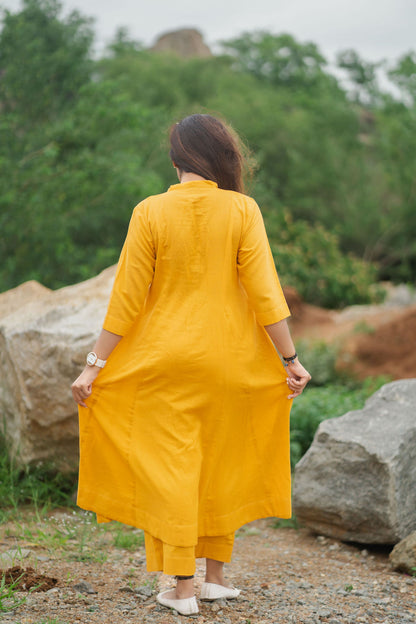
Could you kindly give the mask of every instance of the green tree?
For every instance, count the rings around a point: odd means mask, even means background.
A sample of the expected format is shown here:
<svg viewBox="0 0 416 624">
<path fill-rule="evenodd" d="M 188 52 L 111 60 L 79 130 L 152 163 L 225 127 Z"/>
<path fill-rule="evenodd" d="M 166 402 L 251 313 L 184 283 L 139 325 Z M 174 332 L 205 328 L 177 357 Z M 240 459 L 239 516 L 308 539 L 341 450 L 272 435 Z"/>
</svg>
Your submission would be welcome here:
<svg viewBox="0 0 416 624">
<path fill-rule="evenodd" d="M 115 35 L 113 39 L 108 46 L 108 50 L 113 57 L 125 55 L 125 54 L 129 55 L 132 53 L 139 51 L 143 49 L 143 45 L 139 42 L 135 40 L 130 37 L 128 29 L 125 27 L 119 27 L 116 31 Z"/>
<path fill-rule="evenodd" d="M 351 49 L 348 49 L 337 53 L 337 66 L 342 69 L 346 70 L 348 76 L 353 86 L 353 97 L 358 102 L 363 102 L 367 104 L 376 104 L 381 94 L 379 89 L 377 73 L 382 64 L 381 62 L 374 63 L 365 61 L 357 52 Z"/>
<path fill-rule="evenodd" d="M 388 73 L 389 77 L 393 82 L 401 91 L 405 98 L 410 99 L 410 104 L 411 106 L 416 104 L 416 51 L 411 51 L 400 58 L 396 66 L 390 69 Z"/>
<path fill-rule="evenodd" d="M 0 255 L 5 261 L 0 266 L 0 281 L 4 287 L 11 287 L 22 279 L 36 279 L 49 286 L 56 287 L 89 277 L 117 260 L 133 206 L 146 196 L 164 190 L 164 185 L 152 164 L 153 142 L 156 138 L 154 113 L 124 96 L 116 82 L 91 82 L 80 90 L 77 103 L 70 112 L 43 131 L 42 136 L 32 137 L 37 146 L 32 152 L 28 150 L 10 173 L 10 192 L 0 198 L 1 229 Z"/>
<path fill-rule="evenodd" d="M 414 79 L 414 55 L 406 55 L 390 70 L 400 92 L 398 96 L 381 92 L 375 80 L 376 64 L 368 64 L 352 51 L 341 60 L 359 86 L 376 95 L 356 100 L 330 73 L 316 45 L 299 43 L 292 36 L 263 33 L 246 34 L 225 44 L 226 54 L 206 59 L 181 59 L 172 55 L 144 50 L 121 29 L 99 61 L 89 58 L 92 35 L 89 21 L 77 14 L 64 19 L 55 0 L 26 0 L 20 13 L 5 12 L 0 39 L 0 101 L 0 290 L 32 278 L 54 287 L 88 277 L 117 259 L 132 207 L 145 196 L 165 190 L 176 179 L 168 156 L 167 131 L 171 123 L 187 114 L 202 111 L 223 115 L 245 139 L 257 164 L 257 176 L 248 191 L 255 196 L 263 211 L 277 260 L 283 260 L 282 277 L 297 286 L 308 301 L 334 306 L 368 300 L 374 270 L 359 259 L 377 261 L 382 277 L 413 280 L 416 274 L 415 171 L 416 137 L 415 106 L 411 97 Z"/>
<path fill-rule="evenodd" d="M 93 36 L 91 21 L 74 11 L 64 20 L 60 15 L 62 6 L 55 0 L 23 0 L 23 10 L 14 14 L 9 11 L 4 11 L 2 27 L 0 35 L 0 96 L 4 112 L 14 111 L 19 113 L 28 125 L 32 121 L 52 118 L 73 101 L 79 88 L 89 80 L 92 67 L 90 53 Z"/>
<path fill-rule="evenodd" d="M 295 88 L 311 88 L 320 84 L 324 81 L 327 85 L 336 86 L 336 80 L 324 70 L 327 63 L 315 44 L 310 42 L 303 44 L 299 43 L 289 34 L 275 35 L 262 31 L 251 33 L 245 33 L 239 37 L 223 42 L 223 47 L 234 59 L 233 67 L 239 71 L 247 72 L 276 86 L 283 86 Z"/>
</svg>

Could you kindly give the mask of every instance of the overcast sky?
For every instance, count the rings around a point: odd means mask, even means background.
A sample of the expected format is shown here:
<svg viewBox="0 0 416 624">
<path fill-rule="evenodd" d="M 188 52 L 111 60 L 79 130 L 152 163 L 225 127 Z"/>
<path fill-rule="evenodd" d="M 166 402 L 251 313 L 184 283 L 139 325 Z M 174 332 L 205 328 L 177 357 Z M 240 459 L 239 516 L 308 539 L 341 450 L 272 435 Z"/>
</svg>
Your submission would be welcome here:
<svg viewBox="0 0 416 624">
<path fill-rule="evenodd" d="M 265 29 L 275 33 L 288 32 L 301 42 L 312 41 L 317 44 L 327 58 L 333 60 L 335 53 L 341 49 L 354 48 L 367 60 L 395 59 L 411 49 L 416 50 L 416 0 L 213 0 L 202 2 L 195 0 L 150 0 L 143 2 L 135 0 L 62 0 L 65 12 L 77 7 L 83 14 L 96 18 L 97 49 L 101 51 L 112 38 L 117 26 L 127 26 L 132 37 L 150 46 L 161 33 L 183 27 L 195 27 L 202 31 L 207 43 L 212 46 L 222 39 L 231 38 L 245 31 Z M 16 11 L 21 5 L 20 0 L 0 0 L 0 6 Z"/>
</svg>

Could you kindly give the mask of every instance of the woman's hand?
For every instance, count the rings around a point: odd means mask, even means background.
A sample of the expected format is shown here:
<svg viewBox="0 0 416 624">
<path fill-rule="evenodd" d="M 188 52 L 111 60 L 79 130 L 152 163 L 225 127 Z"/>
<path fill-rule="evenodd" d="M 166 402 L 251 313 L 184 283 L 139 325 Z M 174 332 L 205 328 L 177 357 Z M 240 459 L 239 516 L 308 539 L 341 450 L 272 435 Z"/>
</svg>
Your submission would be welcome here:
<svg viewBox="0 0 416 624">
<path fill-rule="evenodd" d="M 288 396 L 288 399 L 293 399 L 300 395 L 307 384 L 310 380 L 311 376 L 307 370 L 302 366 L 298 359 L 294 361 L 289 363 L 286 369 L 288 377 L 287 376 L 287 381 L 289 388 L 292 392 L 292 394 Z"/>
<path fill-rule="evenodd" d="M 71 387 L 72 392 L 75 402 L 84 407 L 88 407 L 84 401 L 91 395 L 92 391 L 92 385 L 101 369 L 95 366 L 86 366 L 80 375 L 73 383 Z"/>
</svg>

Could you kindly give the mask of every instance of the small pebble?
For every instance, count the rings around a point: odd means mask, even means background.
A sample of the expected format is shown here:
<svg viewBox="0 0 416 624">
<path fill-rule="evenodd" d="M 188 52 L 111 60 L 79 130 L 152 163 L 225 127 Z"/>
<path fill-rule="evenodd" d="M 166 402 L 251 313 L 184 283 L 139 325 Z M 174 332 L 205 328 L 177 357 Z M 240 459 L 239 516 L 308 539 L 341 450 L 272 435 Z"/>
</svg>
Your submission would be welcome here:
<svg viewBox="0 0 416 624">
<path fill-rule="evenodd" d="M 129 586 L 124 586 L 120 588 L 119 589 L 118 591 L 126 593 L 134 593 L 133 589 Z"/>
<path fill-rule="evenodd" d="M 320 610 L 318 610 L 317 615 L 319 618 L 326 618 L 330 617 L 332 613 L 330 610 L 322 609 Z"/>
<path fill-rule="evenodd" d="M 73 585 L 73 589 L 80 593 L 89 594 L 96 594 L 97 592 L 92 586 L 91 584 L 86 581 L 83 580 Z"/>
<path fill-rule="evenodd" d="M 135 593 L 144 597 L 148 598 L 152 596 L 153 595 L 153 591 L 150 586 L 143 585 L 134 589 L 134 593 Z"/>
</svg>

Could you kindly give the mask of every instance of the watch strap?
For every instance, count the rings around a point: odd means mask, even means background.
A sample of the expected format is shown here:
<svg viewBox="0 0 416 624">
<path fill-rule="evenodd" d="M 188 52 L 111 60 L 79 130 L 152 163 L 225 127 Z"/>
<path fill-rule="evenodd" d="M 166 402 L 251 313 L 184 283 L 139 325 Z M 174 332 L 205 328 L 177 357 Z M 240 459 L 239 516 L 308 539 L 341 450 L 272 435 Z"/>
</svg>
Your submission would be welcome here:
<svg viewBox="0 0 416 624">
<path fill-rule="evenodd" d="M 87 356 L 87 365 L 93 367 L 91 366 L 96 366 L 100 368 L 104 367 L 106 363 L 106 360 L 99 359 L 95 352 L 89 352 Z"/>
</svg>

